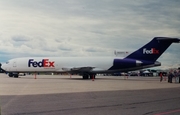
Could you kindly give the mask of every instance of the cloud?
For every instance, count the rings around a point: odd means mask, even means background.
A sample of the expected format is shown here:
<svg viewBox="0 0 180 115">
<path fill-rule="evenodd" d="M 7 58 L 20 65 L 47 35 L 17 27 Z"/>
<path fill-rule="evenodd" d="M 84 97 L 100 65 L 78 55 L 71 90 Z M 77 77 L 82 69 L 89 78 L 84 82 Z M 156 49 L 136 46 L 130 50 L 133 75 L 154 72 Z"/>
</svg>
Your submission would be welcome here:
<svg viewBox="0 0 180 115">
<path fill-rule="evenodd" d="M 72 47 L 70 46 L 68 45 L 70 44 L 60 44 L 58 48 L 59 50 L 66 51 L 72 51 Z"/>
<path fill-rule="evenodd" d="M 24 42 L 29 41 L 29 38 L 28 38 L 21 36 L 15 36 L 11 38 L 13 39 L 12 40 L 16 42 Z"/>
</svg>

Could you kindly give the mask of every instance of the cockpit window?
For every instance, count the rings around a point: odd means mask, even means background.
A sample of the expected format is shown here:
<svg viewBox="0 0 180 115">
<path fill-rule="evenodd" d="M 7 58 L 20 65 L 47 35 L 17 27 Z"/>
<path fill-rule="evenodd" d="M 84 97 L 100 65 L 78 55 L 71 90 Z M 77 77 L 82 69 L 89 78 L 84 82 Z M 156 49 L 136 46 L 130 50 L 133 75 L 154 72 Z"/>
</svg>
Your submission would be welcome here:
<svg viewBox="0 0 180 115">
<path fill-rule="evenodd" d="M 10 63 L 8 62 L 10 61 L 6 62 L 6 64 Z"/>
</svg>

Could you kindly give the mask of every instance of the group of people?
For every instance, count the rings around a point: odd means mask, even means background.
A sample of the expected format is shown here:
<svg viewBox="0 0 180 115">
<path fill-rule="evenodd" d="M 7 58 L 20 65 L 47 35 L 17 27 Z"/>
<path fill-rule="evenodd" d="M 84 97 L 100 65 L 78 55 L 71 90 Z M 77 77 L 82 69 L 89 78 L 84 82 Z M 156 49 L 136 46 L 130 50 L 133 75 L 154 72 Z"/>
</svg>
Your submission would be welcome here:
<svg viewBox="0 0 180 115">
<path fill-rule="evenodd" d="M 180 71 L 178 72 L 169 72 L 168 77 L 168 83 L 172 83 L 173 76 L 174 77 L 179 77 L 179 84 L 180 82 Z M 159 75 L 160 75 L 160 82 L 162 82 L 163 78 L 163 73 L 161 71 Z"/>
</svg>

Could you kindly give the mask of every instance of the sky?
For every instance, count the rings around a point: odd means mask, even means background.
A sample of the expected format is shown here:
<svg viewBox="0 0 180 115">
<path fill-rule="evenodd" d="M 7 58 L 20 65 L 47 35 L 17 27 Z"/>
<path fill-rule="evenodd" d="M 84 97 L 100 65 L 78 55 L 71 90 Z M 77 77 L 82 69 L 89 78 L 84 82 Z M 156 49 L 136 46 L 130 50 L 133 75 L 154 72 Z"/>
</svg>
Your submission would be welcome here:
<svg viewBox="0 0 180 115">
<path fill-rule="evenodd" d="M 19 57 L 46 56 L 66 57 L 89 56 L 114 56 L 114 50 L 123 51 L 133 51 L 139 48 L 157 36 L 168 37 L 175 37 L 180 38 L 180 1 L 178 0 L 130 0 L 0 0 L 0 62 L 5 62 L 9 59 Z M 172 44 L 158 60 L 162 63 L 162 67 L 180 66 L 180 44 Z"/>
</svg>

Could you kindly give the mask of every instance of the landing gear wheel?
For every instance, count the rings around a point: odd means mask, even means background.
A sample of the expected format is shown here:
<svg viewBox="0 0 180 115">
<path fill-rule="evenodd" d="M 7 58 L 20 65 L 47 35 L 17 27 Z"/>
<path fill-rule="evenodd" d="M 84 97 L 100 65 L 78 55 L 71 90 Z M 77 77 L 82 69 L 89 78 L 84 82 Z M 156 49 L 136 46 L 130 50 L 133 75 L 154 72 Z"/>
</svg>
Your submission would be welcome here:
<svg viewBox="0 0 180 115">
<path fill-rule="evenodd" d="M 9 73 L 9 75 L 8 73 L 9 77 L 13 77 L 13 73 Z"/>
<path fill-rule="evenodd" d="M 18 78 L 19 77 L 18 74 L 14 74 L 14 78 Z"/>
<path fill-rule="evenodd" d="M 89 79 L 89 75 L 88 74 L 84 74 L 83 77 L 83 79 Z"/>
</svg>

